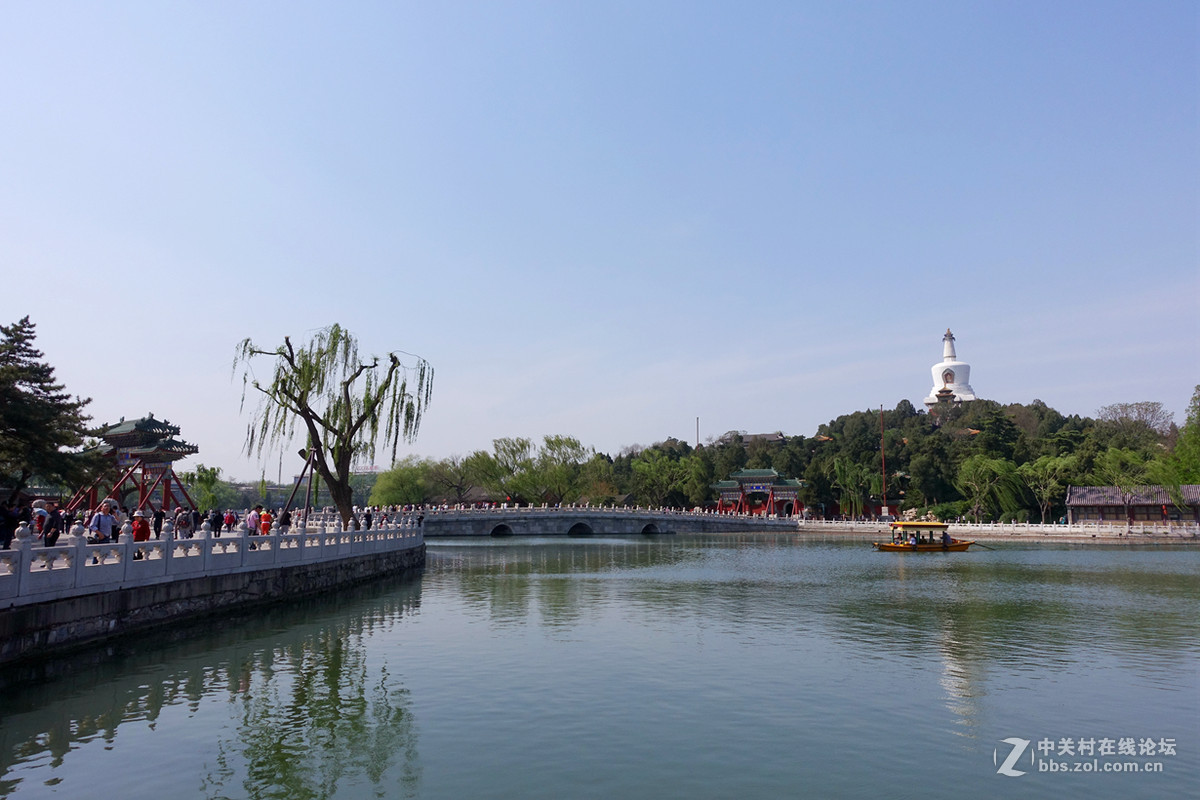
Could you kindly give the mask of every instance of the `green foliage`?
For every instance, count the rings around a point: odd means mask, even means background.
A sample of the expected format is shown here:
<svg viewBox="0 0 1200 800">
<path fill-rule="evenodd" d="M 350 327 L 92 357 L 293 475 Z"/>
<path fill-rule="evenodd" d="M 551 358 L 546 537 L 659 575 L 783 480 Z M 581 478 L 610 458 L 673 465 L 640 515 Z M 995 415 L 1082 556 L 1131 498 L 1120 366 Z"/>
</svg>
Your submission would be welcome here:
<svg viewBox="0 0 1200 800">
<path fill-rule="evenodd" d="M 595 451 L 584 446 L 576 438 L 559 435 L 546 435 L 540 447 L 527 438 L 502 438 L 493 440 L 493 452 L 477 451 L 465 460 L 464 468 L 468 476 L 485 489 L 495 498 L 528 503 L 567 503 L 579 500 L 585 490 L 584 465 L 590 463 Z M 603 477 L 592 473 L 588 480 L 597 480 Z"/>
<path fill-rule="evenodd" d="M 635 503 L 692 507 L 713 501 L 712 484 L 743 468 L 773 468 L 782 476 L 802 479 L 801 500 L 814 514 L 827 513 L 837 505 L 850 515 L 860 515 L 869 499 L 881 496 L 881 456 L 886 455 L 888 505 L 907 509 L 934 510 L 942 517 L 972 516 L 977 519 L 1050 519 L 1063 509 L 1067 485 L 1088 482 L 1115 485 L 1108 444 L 1119 432 L 1156 430 L 1153 441 L 1143 436 L 1143 448 L 1125 448 L 1143 468 L 1139 480 L 1173 485 L 1200 482 L 1200 390 L 1198 386 L 1186 424 L 1179 432 L 1173 453 L 1158 403 L 1109 406 L 1107 421 L 1062 414 L 1040 402 L 1003 405 L 986 400 L 936 408 L 937 414 L 920 411 L 904 400 L 891 411 L 875 409 L 846 414 L 820 426 L 813 436 L 746 437 L 735 431 L 694 450 L 685 442 L 671 439 L 644 447 L 630 447 L 614 457 L 596 453 L 568 436 L 547 437 L 540 448 L 527 439 L 497 439 L 491 452 L 480 451 L 461 461 L 461 470 L 498 501 L 508 498 L 525 502 L 613 502 L 632 496 Z"/>
<path fill-rule="evenodd" d="M 715 467 L 711 448 L 699 447 L 684 462 L 686 473 L 682 490 L 688 504 L 694 507 L 703 506 L 713 495 L 712 486 L 718 478 L 715 473 Z"/>
<path fill-rule="evenodd" d="M 27 316 L 14 324 L 0 327 L 0 485 L 9 490 L 8 499 L 13 500 L 35 478 L 53 485 L 73 486 L 82 482 L 86 474 L 99 466 L 96 461 L 80 454 L 90 418 L 83 413 L 90 400 L 70 396 L 54 378 L 54 368 L 42 361 L 43 353 L 34 347 L 35 325 Z"/>
<path fill-rule="evenodd" d="M 1128 518 L 1128 512 L 1134 498 L 1150 481 L 1152 462 L 1147 454 L 1134 449 L 1110 447 L 1096 459 L 1093 474 L 1093 482 L 1097 485 L 1111 486 L 1116 489 Z"/>
<path fill-rule="evenodd" d="M 533 468 L 534 458 L 532 441 L 526 438 L 506 438 L 493 439 L 493 452 L 477 451 L 467 457 L 465 464 L 477 484 L 485 488 L 495 499 L 516 502 L 522 501 L 531 502 L 528 498 L 523 498 L 522 494 L 527 488 L 525 479 L 529 471 Z"/>
<path fill-rule="evenodd" d="M 238 504 L 239 492 L 229 483 L 221 479 L 221 470 L 218 466 L 210 468 L 198 463 L 194 471 L 184 473 L 179 476 L 182 482 L 189 485 L 199 508 L 205 510 L 230 508 Z M 265 497 L 265 488 L 260 488 L 260 497 Z M 260 486 L 265 487 L 265 477 Z"/>
<path fill-rule="evenodd" d="M 286 444 L 293 439 L 298 424 L 305 433 L 316 471 L 323 477 L 345 526 L 352 525 L 354 493 L 350 471 L 358 460 L 373 461 L 380 432 L 394 459 L 401 439 L 414 441 L 432 392 L 433 369 L 424 359 L 402 353 L 415 361 L 410 367 L 400 359 L 401 351 L 389 352 L 385 358 L 360 359 L 357 340 L 337 324 L 320 330 L 306 346 L 296 348 L 288 337 L 274 350 L 259 349 L 247 338 L 238 346 L 233 369 L 242 368 L 244 406 L 246 388 L 251 387 L 260 394 L 260 404 L 247 429 L 246 451 L 261 453 L 264 448 Z M 253 378 L 252 361 L 261 356 L 274 357 L 272 380 L 266 386 Z"/>
<path fill-rule="evenodd" d="M 1106 446 L 1111 448 L 1135 450 L 1150 449 L 1162 442 L 1170 435 L 1173 415 L 1159 402 L 1144 401 L 1133 403 L 1119 403 L 1103 406 L 1097 414 L 1098 432 Z"/>
<path fill-rule="evenodd" d="M 560 435 L 546 435 L 537 456 L 535 466 L 543 496 L 549 502 L 574 502 L 580 497 L 581 491 L 580 479 L 582 467 L 594 454 L 594 450 L 583 446 L 576 438 Z"/>
<path fill-rule="evenodd" d="M 644 451 L 633 461 L 632 466 L 635 478 L 634 484 L 638 499 L 650 506 L 678 505 L 670 502 L 672 493 L 677 492 L 687 475 L 687 470 L 681 461 L 672 458 L 665 452 L 659 449 L 649 449 Z"/>
<path fill-rule="evenodd" d="M 839 492 L 838 503 L 843 512 L 853 517 L 861 516 L 866 501 L 877 480 L 877 474 L 869 467 L 855 463 L 848 458 L 838 457 L 831 462 L 831 477 L 833 484 Z"/>
<path fill-rule="evenodd" d="M 581 466 L 579 480 L 580 500 L 593 504 L 601 505 L 614 503 L 624 495 L 618 487 L 614 473 L 613 460 L 606 455 L 597 453 L 591 459 Z"/>
<path fill-rule="evenodd" d="M 975 522 L 980 522 L 986 514 L 991 519 L 998 514 L 1015 511 L 1021 504 L 1021 485 L 1016 466 L 1012 461 L 976 454 L 965 459 L 959 468 L 955 485 L 968 502 L 969 514 L 975 517 Z"/>
<path fill-rule="evenodd" d="M 439 461 L 431 466 L 428 477 L 432 489 L 446 501 L 458 504 L 466 502 L 470 493 L 477 487 L 476 479 L 468 463 L 468 459 L 455 455 Z"/>
<path fill-rule="evenodd" d="M 368 504 L 373 506 L 390 505 L 419 504 L 428 501 L 433 482 L 432 477 L 435 466 L 433 462 L 413 456 L 409 456 L 393 464 L 391 468 L 379 474 L 370 493 Z"/>
<path fill-rule="evenodd" d="M 1200 484 L 1200 384 L 1195 389 L 1188 408 L 1185 424 L 1179 431 L 1174 450 L 1164 461 L 1161 472 L 1163 478 L 1161 482 L 1176 488 L 1185 484 Z"/>
<path fill-rule="evenodd" d="M 1059 456 L 1043 455 L 1035 461 L 1025 463 L 1018 467 L 1018 474 L 1036 501 L 1041 515 L 1041 523 L 1045 523 L 1051 508 L 1060 498 L 1064 497 L 1068 481 L 1077 475 L 1078 467 L 1078 459 L 1072 456 Z"/>
</svg>

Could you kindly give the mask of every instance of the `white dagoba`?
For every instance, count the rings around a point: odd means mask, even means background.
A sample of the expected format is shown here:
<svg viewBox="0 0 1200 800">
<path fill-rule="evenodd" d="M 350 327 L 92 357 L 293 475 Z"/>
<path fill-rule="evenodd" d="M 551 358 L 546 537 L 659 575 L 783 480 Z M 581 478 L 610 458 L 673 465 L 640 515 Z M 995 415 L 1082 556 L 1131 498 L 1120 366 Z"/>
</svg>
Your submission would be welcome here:
<svg viewBox="0 0 1200 800">
<path fill-rule="evenodd" d="M 971 401 L 977 399 L 969 382 L 970 365 L 957 359 L 954 343 L 955 338 L 948 328 L 943 338 L 943 360 L 931 368 L 933 387 L 929 396 L 924 399 L 924 404 L 929 408 L 941 401 L 939 394 L 954 402 Z"/>
</svg>

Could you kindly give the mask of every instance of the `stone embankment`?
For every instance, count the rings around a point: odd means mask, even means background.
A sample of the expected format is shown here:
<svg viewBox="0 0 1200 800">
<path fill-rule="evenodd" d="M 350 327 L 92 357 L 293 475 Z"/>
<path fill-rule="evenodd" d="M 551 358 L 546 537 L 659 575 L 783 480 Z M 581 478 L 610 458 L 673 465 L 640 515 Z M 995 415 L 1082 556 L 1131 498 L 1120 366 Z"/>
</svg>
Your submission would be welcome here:
<svg viewBox="0 0 1200 800">
<path fill-rule="evenodd" d="M 1200 524 L 1144 525 L 1095 524 L 1049 525 L 1013 523 L 975 524 L 953 522 L 948 530 L 957 539 L 969 539 L 984 543 L 1052 543 L 1118 545 L 1158 545 L 1171 544 L 1200 545 Z M 801 532 L 814 538 L 877 540 L 881 537 L 890 537 L 890 528 L 886 522 L 861 522 L 810 520 L 799 520 L 798 527 Z"/>
<path fill-rule="evenodd" d="M 113 544 L 89 544 L 78 525 L 54 547 L 43 547 L 23 524 L 9 551 L 0 551 L 0 664 L 141 629 L 242 606 L 297 597 L 424 566 L 425 546 L 421 530 L 409 519 L 371 530 L 345 531 L 323 520 L 285 533 L 276 528 L 266 535 L 251 535 L 245 529 L 217 536 L 205 526 L 194 538 L 174 539 L 168 523 L 160 540 L 134 542 L 127 527 Z"/>
</svg>

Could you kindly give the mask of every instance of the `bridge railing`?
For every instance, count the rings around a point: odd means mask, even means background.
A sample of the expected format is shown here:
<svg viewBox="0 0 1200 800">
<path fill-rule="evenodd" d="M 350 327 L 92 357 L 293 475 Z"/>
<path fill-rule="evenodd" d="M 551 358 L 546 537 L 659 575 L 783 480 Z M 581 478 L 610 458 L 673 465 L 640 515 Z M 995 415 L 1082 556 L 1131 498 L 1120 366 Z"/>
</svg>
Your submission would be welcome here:
<svg viewBox="0 0 1200 800">
<path fill-rule="evenodd" d="M 544 504 L 531 506 L 503 504 L 486 507 L 460 506 L 439 506 L 388 515 L 388 519 L 399 519 L 401 525 L 411 526 L 420 524 L 420 519 L 457 519 L 519 515 L 526 516 L 546 516 L 557 514 L 615 515 L 628 516 L 632 515 L 701 519 L 724 519 L 764 523 L 764 527 L 774 527 L 784 522 L 804 530 L 850 531 L 854 533 L 871 534 L 888 531 L 888 520 L 840 520 L 724 512 L 702 509 L 685 509 L 642 506 L 569 504 L 559 505 Z M 1050 536 L 1070 538 L 1130 538 L 1194 540 L 1200 537 L 1200 523 L 1152 523 L 1132 524 L 1091 522 L 1068 524 L 1014 523 L 978 523 L 955 522 L 950 524 L 952 533 L 964 535 L 1015 536 Z M 310 525 L 335 525 L 341 519 L 334 513 L 313 512 Z"/>
<path fill-rule="evenodd" d="M 560 513 L 613 514 L 626 515 L 648 515 L 706 518 L 734 518 L 744 520 L 758 520 L 769 521 L 794 519 L 775 515 L 757 515 L 742 513 L 723 512 L 701 509 L 686 509 L 645 506 L 587 505 L 583 504 L 553 505 L 548 504 L 525 506 L 500 504 L 488 507 L 457 506 L 435 507 L 425 510 L 425 516 L 460 516 L 524 514 L 541 515 Z"/>
<path fill-rule="evenodd" d="M 135 542 L 128 523 L 113 543 L 89 543 L 82 525 L 77 525 L 52 548 L 39 543 L 25 522 L 20 526 L 9 550 L 0 552 L 0 609 L 106 591 L 151 585 L 182 579 L 255 571 L 399 551 L 419 546 L 424 542 L 422 530 L 401 520 L 368 530 L 347 531 L 324 520 L 310 520 L 308 525 L 283 531 L 276 527 L 267 534 L 253 534 L 245 529 L 224 533 L 211 531 L 207 522 L 193 538 L 176 539 L 170 522 L 164 526 L 161 539 Z"/>
</svg>

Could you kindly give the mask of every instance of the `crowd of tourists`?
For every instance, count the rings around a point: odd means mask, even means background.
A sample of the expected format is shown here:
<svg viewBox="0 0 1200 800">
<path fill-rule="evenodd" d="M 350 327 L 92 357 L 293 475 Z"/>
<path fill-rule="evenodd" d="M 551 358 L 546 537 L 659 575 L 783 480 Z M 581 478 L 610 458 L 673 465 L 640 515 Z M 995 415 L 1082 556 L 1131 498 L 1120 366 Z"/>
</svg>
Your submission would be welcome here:
<svg viewBox="0 0 1200 800">
<path fill-rule="evenodd" d="M 88 543 L 105 543 L 115 541 L 126 523 L 130 524 L 134 542 L 161 539 L 165 523 L 169 520 L 173 528 L 173 538 L 193 538 L 206 522 L 213 536 L 245 531 L 250 535 L 268 535 L 274 527 L 286 534 L 293 524 L 293 514 L 289 508 L 272 510 L 260 504 L 239 513 L 232 509 L 212 509 L 206 512 L 181 506 L 172 511 L 152 508 L 131 511 L 112 499 L 104 499 L 95 507 L 80 514 L 62 507 L 56 500 L 32 500 L 18 505 L 6 500 L 0 508 L 0 549 L 9 549 L 20 524 L 26 524 L 34 537 L 47 547 L 56 546 L 60 536 L 78 522 L 84 526 Z M 394 519 L 415 518 L 417 526 L 423 525 L 425 506 L 393 505 L 354 508 L 355 526 L 366 530 L 387 525 Z"/>
</svg>

